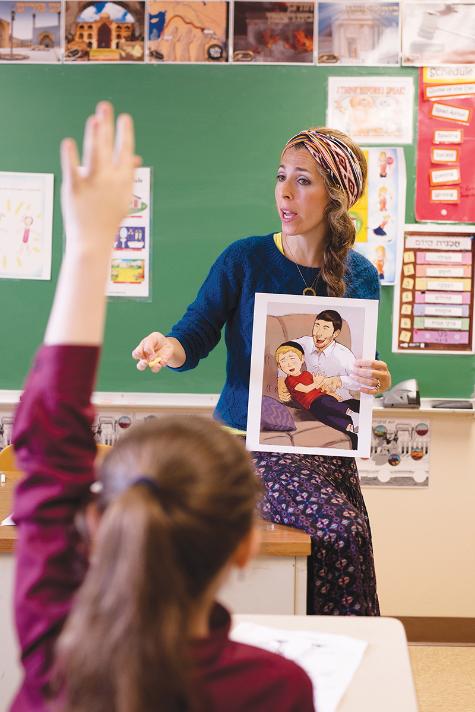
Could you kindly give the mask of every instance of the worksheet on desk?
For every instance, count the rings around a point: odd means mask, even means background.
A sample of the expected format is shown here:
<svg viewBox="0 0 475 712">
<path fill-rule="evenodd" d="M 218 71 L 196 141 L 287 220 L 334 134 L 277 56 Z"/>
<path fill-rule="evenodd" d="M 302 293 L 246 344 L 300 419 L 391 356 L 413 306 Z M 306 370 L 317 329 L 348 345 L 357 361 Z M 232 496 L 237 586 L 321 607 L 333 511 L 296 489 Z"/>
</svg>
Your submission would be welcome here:
<svg viewBox="0 0 475 712">
<path fill-rule="evenodd" d="M 337 707 L 361 662 L 367 645 L 366 641 L 346 636 L 315 632 L 279 629 L 246 622 L 237 624 L 230 636 L 234 641 L 256 646 L 281 655 L 299 664 L 307 673 L 311 679 L 314 687 L 314 703 L 319 712 L 337 712 Z"/>
</svg>

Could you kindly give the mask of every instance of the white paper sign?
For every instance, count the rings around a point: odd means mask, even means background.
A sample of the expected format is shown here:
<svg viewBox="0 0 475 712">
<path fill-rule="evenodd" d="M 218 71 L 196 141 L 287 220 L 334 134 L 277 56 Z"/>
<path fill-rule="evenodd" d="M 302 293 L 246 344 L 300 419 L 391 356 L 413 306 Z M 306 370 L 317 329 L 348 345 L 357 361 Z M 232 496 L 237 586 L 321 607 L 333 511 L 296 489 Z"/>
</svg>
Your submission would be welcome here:
<svg viewBox="0 0 475 712">
<path fill-rule="evenodd" d="M 356 143 L 369 144 L 379 144 L 383 143 L 394 144 L 411 144 L 413 139 L 414 84 L 412 77 L 395 77 L 377 76 L 367 77 L 360 76 L 356 77 L 329 77 L 328 89 L 327 126 L 341 130 L 350 135 Z"/>
<path fill-rule="evenodd" d="M 136 170 L 134 182 L 133 197 L 128 217 L 122 222 L 117 234 L 111 262 L 111 274 L 107 291 L 107 295 L 112 296 L 135 298 L 148 298 L 150 294 L 150 246 L 151 237 L 150 226 L 151 204 L 151 169 L 147 167 L 141 167 Z"/>
<path fill-rule="evenodd" d="M 0 278 L 47 280 L 51 278 L 53 193 L 54 174 L 0 172 Z"/>
</svg>

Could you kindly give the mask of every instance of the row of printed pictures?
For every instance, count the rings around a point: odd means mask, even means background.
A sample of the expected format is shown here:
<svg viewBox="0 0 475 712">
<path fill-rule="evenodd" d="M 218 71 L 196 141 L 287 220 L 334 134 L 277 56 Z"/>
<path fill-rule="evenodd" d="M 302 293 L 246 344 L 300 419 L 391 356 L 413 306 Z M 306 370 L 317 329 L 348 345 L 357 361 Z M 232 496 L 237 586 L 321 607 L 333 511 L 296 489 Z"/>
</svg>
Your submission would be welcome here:
<svg viewBox="0 0 475 712">
<path fill-rule="evenodd" d="M 16 2 L 9 0 L 0 0 L 0 62 L 87 62 L 237 62 L 304 63 L 379 66 L 460 64 L 475 63 L 475 5 L 471 3 L 446 4 L 427 2 L 305 2 L 301 3 L 227 0 L 140 0 L 136 2 L 91 2 L 75 0 Z"/>
</svg>

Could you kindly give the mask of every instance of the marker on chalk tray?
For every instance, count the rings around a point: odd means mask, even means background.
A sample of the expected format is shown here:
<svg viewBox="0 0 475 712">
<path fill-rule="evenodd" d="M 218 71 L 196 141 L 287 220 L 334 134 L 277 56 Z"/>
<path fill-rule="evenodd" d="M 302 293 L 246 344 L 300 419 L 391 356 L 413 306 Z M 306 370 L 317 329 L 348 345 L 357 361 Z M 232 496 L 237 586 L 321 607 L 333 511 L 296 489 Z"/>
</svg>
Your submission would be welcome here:
<svg viewBox="0 0 475 712">
<path fill-rule="evenodd" d="M 160 364 L 162 360 L 160 356 L 155 357 L 153 360 L 148 362 L 148 367 L 151 368 Z"/>
</svg>

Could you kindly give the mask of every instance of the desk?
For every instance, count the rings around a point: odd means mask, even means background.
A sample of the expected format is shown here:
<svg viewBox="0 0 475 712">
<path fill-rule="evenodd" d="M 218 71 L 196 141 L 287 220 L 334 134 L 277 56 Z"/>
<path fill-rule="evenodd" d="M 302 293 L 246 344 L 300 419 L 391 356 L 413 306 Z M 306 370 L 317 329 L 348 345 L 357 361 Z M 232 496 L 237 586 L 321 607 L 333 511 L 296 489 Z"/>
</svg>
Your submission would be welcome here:
<svg viewBox="0 0 475 712">
<path fill-rule="evenodd" d="M 303 630 L 346 635 L 366 640 L 368 645 L 360 666 L 356 672 L 345 695 L 338 708 L 338 712 L 417 712 L 418 709 L 404 628 L 398 620 L 390 618 L 321 616 L 296 616 L 234 615 L 232 623 L 248 622 L 285 629 Z"/>
<path fill-rule="evenodd" d="M 237 613 L 296 614 L 305 615 L 306 611 L 307 576 L 307 559 L 311 551 L 311 541 L 309 536 L 301 531 L 278 525 L 265 522 L 260 523 L 262 539 L 259 555 L 244 571 L 232 573 L 229 581 L 220 592 L 220 598 L 229 608 Z"/>
</svg>

